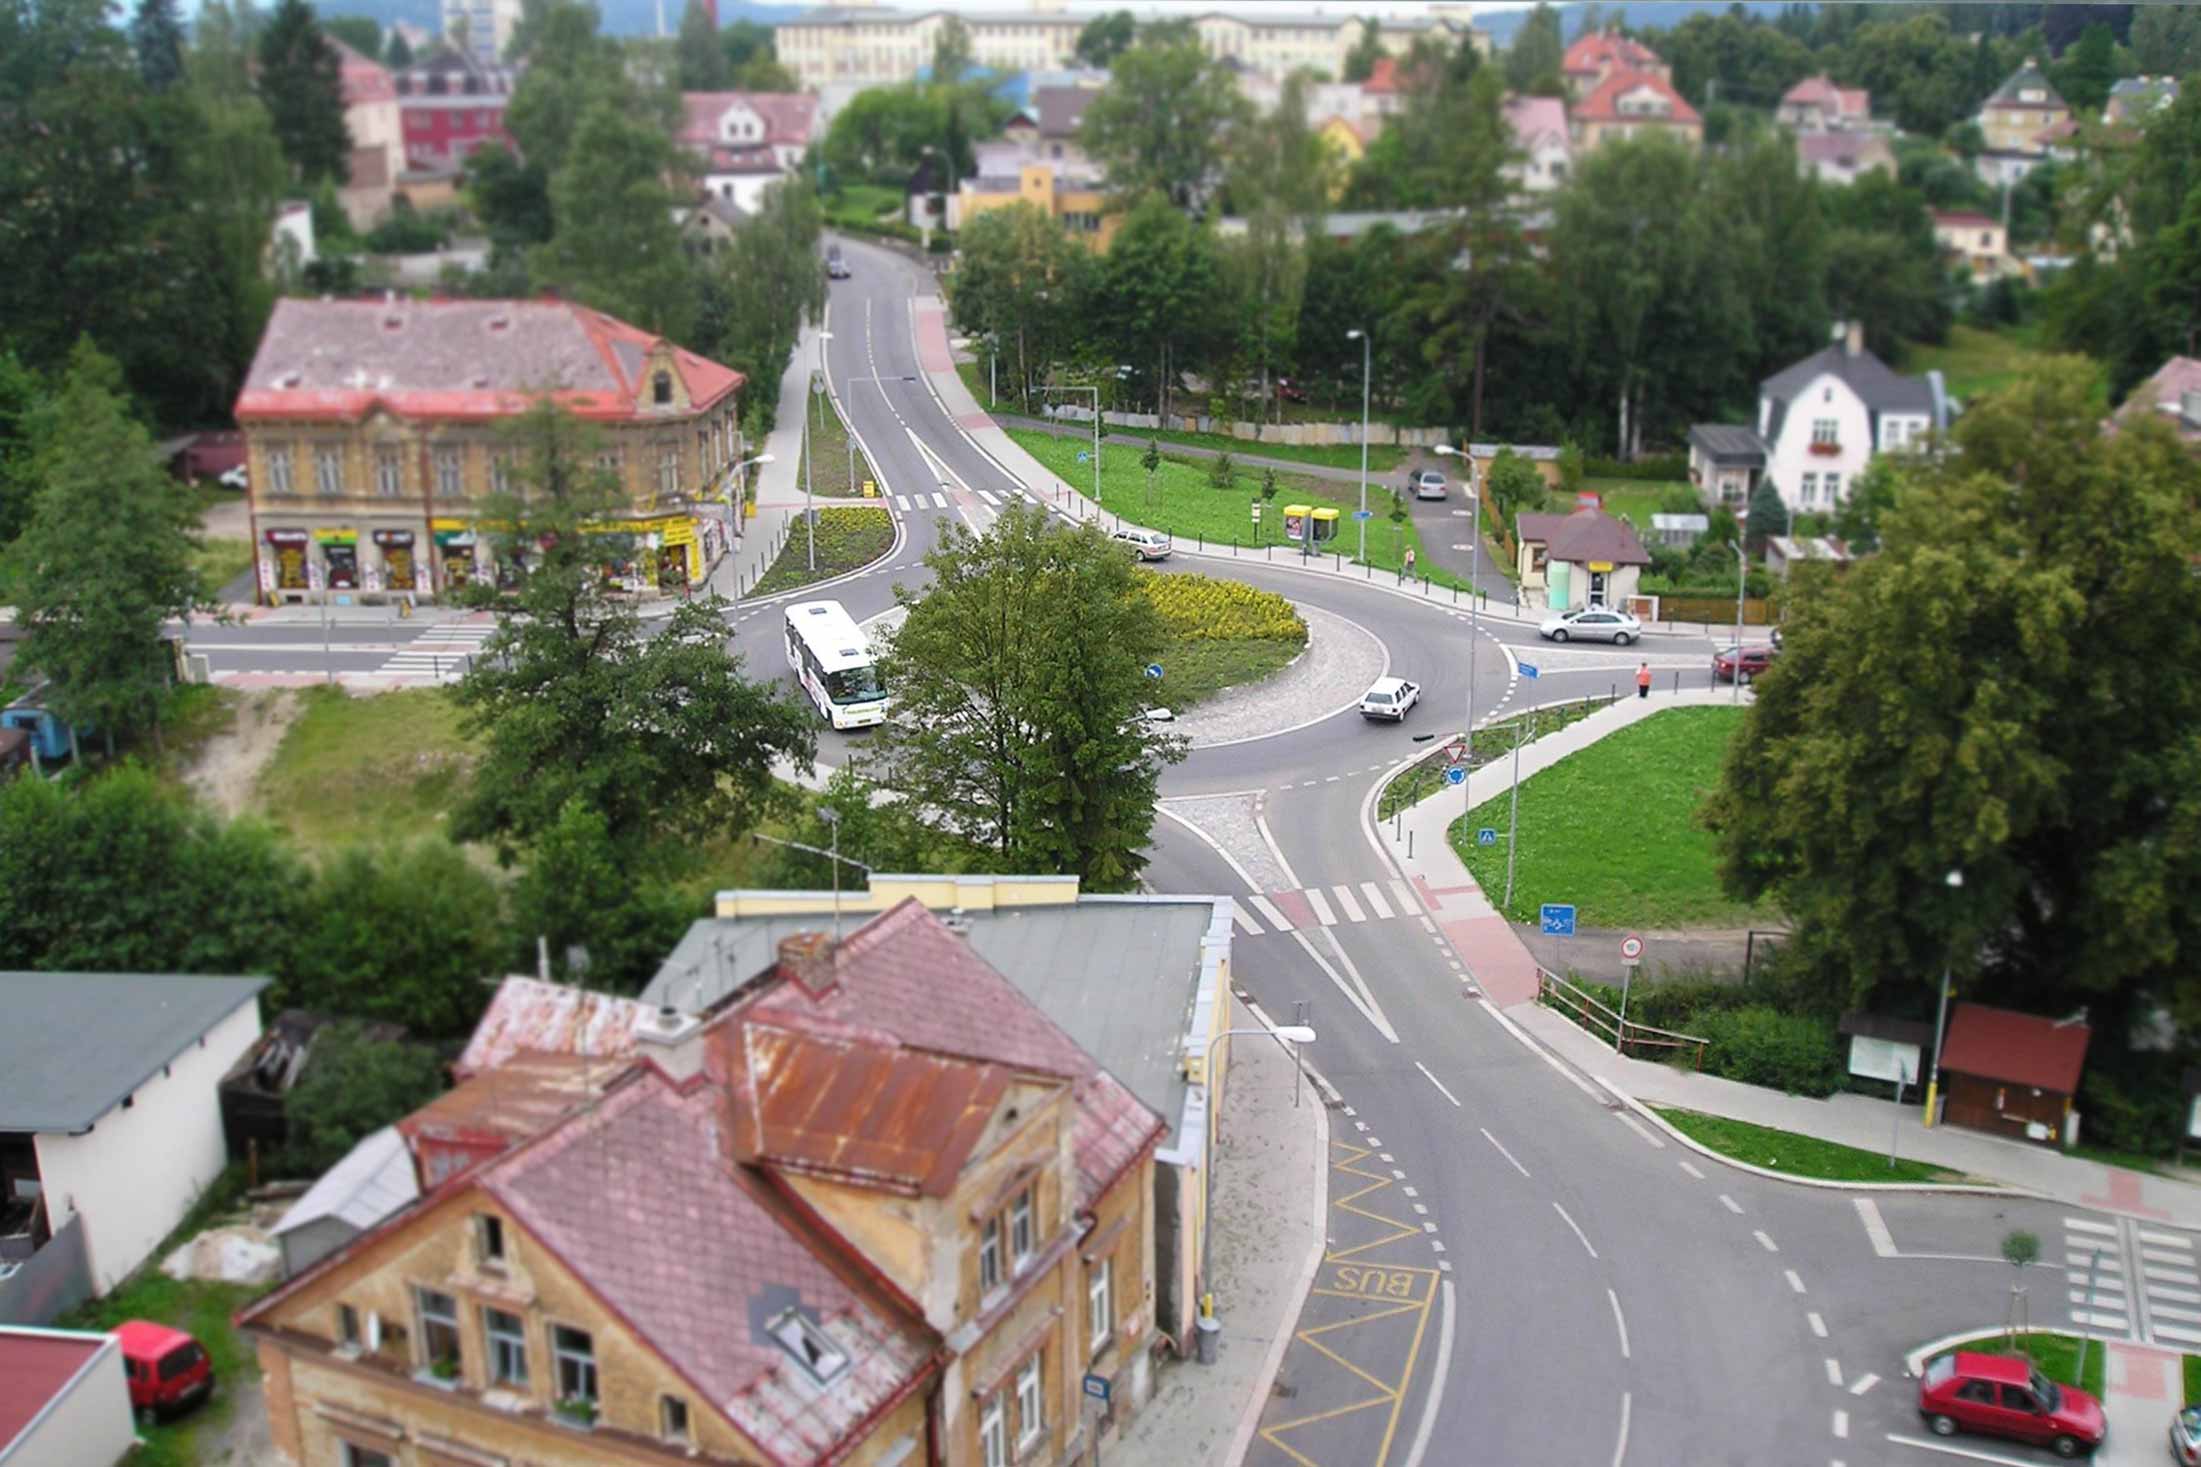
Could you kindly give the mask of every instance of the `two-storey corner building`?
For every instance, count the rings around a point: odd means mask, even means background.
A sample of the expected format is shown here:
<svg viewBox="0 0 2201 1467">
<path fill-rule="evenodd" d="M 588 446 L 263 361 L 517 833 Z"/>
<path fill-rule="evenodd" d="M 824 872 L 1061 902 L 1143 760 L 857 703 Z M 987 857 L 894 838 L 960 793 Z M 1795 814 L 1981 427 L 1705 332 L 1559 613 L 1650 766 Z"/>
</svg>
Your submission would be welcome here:
<svg viewBox="0 0 2201 1467">
<path fill-rule="evenodd" d="M 1609 73 L 1569 111 L 1573 143 L 1578 151 L 1589 152 L 1607 141 L 1659 134 L 1669 135 L 1693 150 L 1702 144 L 1704 127 L 1701 116 L 1674 88 L 1660 67 L 1659 71 L 1616 70 Z"/>
<path fill-rule="evenodd" d="M 485 1070 L 402 1126 L 429 1191 L 241 1316 L 260 1356 L 275 1444 L 293 1463 L 359 1467 L 624 1467 L 663 1463 L 978 1467 L 1083 1462 L 1099 1421 L 1087 1378 L 1122 1379 L 1152 1339 L 1150 1170 L 1165 1125 L 930 912 L 912 900 L 870 920 L 839 944 L 819 930 L 795 934 L 702 1018 L 668 1008 L 600 1037 L 626 1057 L 522 1053 Z"/>
<path fill-rule="evenodd" d="M 501 574 L 477 516 L 486 496 L 516 487 L 519 456 L 505 428 L 545 396 L 598 431 L 601 464 L 615 472 L 631 506 L 625 517 L 599 526 L 616 581 L 631 591 L 676 592 L 702 579 L 730 541 L 726 489 L 744 453 L 738 418 L 741 374 L 600 312 L 562 301 L 412 300 L 281 300 L 270 320 L 234 412 L 247 440 L 252 527 L 262 596 L 271 603 L 321 595 L 437 597 L 475 578 Z"/>
<path fill-rule="evenodd" d="M 2052 148 L 2061 146 L 2061 129 L 2072 120 L 2070 110 L 2033 58 L 2029 58 L 1985 100 L 1976 119 L 1986 145 L 1974 161 L 1975 173 L 1992 186 L 2013 186 L 2049 157 Z"/>
<path fill-rule="evenodd" d="M 1630 37 L 1611 31 L 1590 31 L 1579 36 L 1566 48 L 1560 70 L 1570 98 L 1580 101 L 1593 93 L 1612 75 L 1625 72 L 1652 76 L 1671 83 L 1671 68 L 1653 49 Z"/>
</svg>

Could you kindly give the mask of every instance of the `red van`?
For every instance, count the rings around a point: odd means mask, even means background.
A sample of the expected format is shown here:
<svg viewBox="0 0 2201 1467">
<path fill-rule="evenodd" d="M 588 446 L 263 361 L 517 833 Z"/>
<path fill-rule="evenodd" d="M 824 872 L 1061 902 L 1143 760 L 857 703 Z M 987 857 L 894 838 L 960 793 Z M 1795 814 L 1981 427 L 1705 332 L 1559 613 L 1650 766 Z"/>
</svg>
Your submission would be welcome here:
<svg viewBox="0 0 2201 1467">
<path fill-rule="evenodd" d="M 1955 1351 L 1935 1357 L 1927 1364 L 1920 1381 L 1919 1409 L 1931 1431 L 1945 1438 L 1961 1430 L 2002 1436 L 2050 1447 L 2058 1456 L 2069 1458 L 2092 1453 L 2104 1439 L 2106 1422 L 2099 1402 L 2087 1392 L 2053 1383 L 2023 1358 Z"/>
<path fill-rule="evenodd" d="M 165 1414 L 183 1410 L 210 1395 L 215 1381 L 210 1359 L 200 1344 L 189 1333 L 148 1321 L 134 1320 L 120 1324 L 112 1331 L 122 1347 L 132 1409 Z"/>
</svg>

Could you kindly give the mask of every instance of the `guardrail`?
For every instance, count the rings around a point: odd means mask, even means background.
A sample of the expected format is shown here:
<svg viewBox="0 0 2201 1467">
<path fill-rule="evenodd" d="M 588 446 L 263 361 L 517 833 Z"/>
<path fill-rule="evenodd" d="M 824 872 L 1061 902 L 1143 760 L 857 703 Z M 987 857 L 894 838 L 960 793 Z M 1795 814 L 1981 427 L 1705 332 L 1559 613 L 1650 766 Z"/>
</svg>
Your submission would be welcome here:
<svg viewBox="0 0 2201 1467">
<path fill-rule="evenodd" d="M 1693 1067 L 1700 1072 L 1707 1039 L 1639 1024 L 1626 1019 L 1583 989 L 1539 965 L 1539 1001 L 1566 1011 L 1579 1026 L 1608 1040 L 1619 1054 L 1628 1055 L 1637 1048 L 1676 1052 L 1694 1046 Z"/>
</svg>

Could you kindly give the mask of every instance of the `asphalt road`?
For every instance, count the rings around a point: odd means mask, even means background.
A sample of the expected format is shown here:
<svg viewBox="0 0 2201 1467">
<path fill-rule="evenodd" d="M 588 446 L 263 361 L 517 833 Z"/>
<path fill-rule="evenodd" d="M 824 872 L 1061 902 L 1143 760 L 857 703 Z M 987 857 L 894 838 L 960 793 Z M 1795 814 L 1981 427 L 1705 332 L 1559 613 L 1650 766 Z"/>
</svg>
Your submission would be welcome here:
<svg viewBox="0 0 2201 1467">
<path fill-rule="evenodd" d="M 1383 642 L 1393 671 L 1423 684 L 1425 702 L 1404 727 L 1370 725 L 1344 711 L 1285 734 L 1194 753 L 1164 777 L 1165 801 L 1201 798 L 1259 813 L 1259 842 L 1158 819 L 1146 879 L 1155 890 L 1255 896 L 1363 892 L 1360 918 L 1239 937 L 1235 981 L 1276 1018 L 1305 1014 L 1321 1035 L 1309 1055 L 1338 1094 L 1330 1251 L 1248 1461 L 1257 1467 L 1592 1463 L 1678 1464 L 2032 1462 L 2046 1455 L 1971 1438 L 1936 1444 L 1921 1434 L 1901 1354 L 1926 1339 L 2003 1320 L 2020 1282 L 2036 1324 L 2066 1324 L 2077 1303 L 2066 1258 L 2079 1243 L 2110 1237 L 2137 1269 L 2131 1225 L 2080 1210 L 2007 1198 L 1901 1197 L 1861 1210 L 1856 1194 L 1776 1183 L 1709 1162 L 1655 1136 L 1593 1084 L 1514 1036 L 1418 911 L 1380 898 L 1396 875 L 1371 814 L 1381 772 L 1465 723 L 1472 675 L 1477 723 L 1531 704 L 1624 691 L 1645 659 L 1663 688 L 1707 683 L 1711 640 L 1655 633 L 1630 649 L 1552 646 L 1529 628 L 1407 599 L 1381 587 L 1304 575 L 1282 566 L 1205 561 L 1186 568 L 1237 577 L 1347 617 Z M 826 370 L 886 491 L 941 493 L 950 509 L 900 514 L 902 541 L 887 563 L 832 590 L 860 620 L 892 607 L 895 586 L 922 588 L 921 557 L 949 518 L 980 528 L 1021 488 L 967 441 L 918 375 L 910 302 L 931 280 L 892 252 L 848 241 L 853 278 L 833 283 Z M 464 636 L 404 625 L 330 630 L 328 665 L 361 672 L 467 654 Z M 193 637 L 219 668 L 322 667 L 319 628 L 257 624 Z M 733 638 L 753 673 L 784 678 L 775 600 L 740 607 Z M 2045 1262 L 2021 1274 L 1998 1259 L 1999 1238 L 2016 1226 L 2041 1236 Z M 820 757 L 838 764 L 864 739 L 823 733 Z M 2145 1301 L 2134 1299 L 2125 1324 L 2143 1329 Z"/>
</svg>

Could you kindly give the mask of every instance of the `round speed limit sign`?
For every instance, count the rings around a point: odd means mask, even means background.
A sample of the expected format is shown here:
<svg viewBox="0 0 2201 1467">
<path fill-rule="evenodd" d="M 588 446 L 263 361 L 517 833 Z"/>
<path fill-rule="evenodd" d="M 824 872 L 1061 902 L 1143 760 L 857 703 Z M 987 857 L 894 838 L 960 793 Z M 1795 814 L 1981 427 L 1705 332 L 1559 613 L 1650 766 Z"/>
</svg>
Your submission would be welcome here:
<svg viewBox="0 0 2201 1467">
<path fill-rule="evenodd" d="M 1632 963 L 1639 960 L 1643 952 L 1644 945 L 1640 938 L 1632 933 L 1625 937 L 1620 945 L 1620 952 L 1623 960 Z"/>
</svg>

